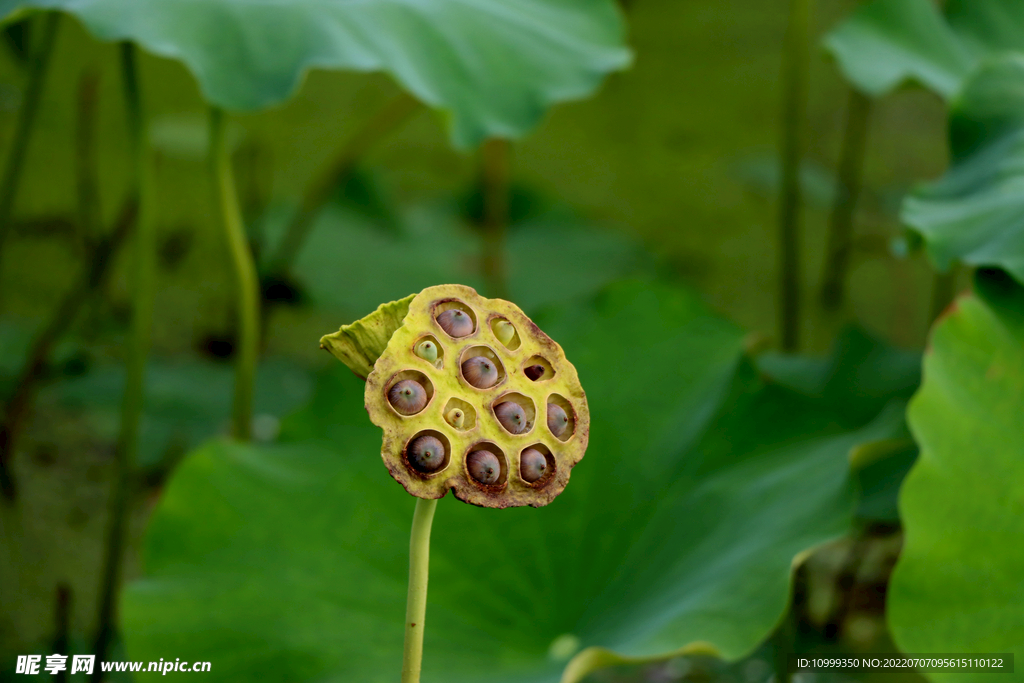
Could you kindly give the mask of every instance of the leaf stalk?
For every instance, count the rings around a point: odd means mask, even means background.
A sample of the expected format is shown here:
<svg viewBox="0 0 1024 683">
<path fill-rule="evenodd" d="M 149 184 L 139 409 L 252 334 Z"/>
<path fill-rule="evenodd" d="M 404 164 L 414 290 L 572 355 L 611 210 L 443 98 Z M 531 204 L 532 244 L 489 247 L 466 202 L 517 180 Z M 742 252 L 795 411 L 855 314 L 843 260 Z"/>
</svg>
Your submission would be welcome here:
<svg viewBox="0 0 1024 683">
<path fill-rule="evenodd" d="M 419 683 L 420 679 L 425 621 L 426 604 L 429 570 L 429 552 L 432 523 L 438 500 L 417 498 L 413 519 L 410 547 L 410 565 L 404 640 L 403 663 L 401 683 Z"/>
<path fill-rule="evenodd" d="M 44 14 L 40 19 L 41 35 L 33 50 L 28 73 L 28 80 L 23 102 L 18 112 L 12 141 L 0 183 L 0 263 L 4 252 L 4 246 L 11 231 L 13 208 L 23 171 L 27 148 L 36 120 L 49 62 L 52 55 L 59 24 L 60 14 L 54 10 Z"/>
<path fill-rule="evenodd" d="M 831 310 L 839 308 L 845 299 L 846 280 L 852 249 L 855 216 L 862 189 L 862 175 L 868 127 L 872 105 L 871 99 L 851 86 L 847 113 L 847 117 L 836 185 L 836 191 L 828 228 L 825 267 L 822 280 L 821 300 L 824 308 Z"/>
<path fill-rule="evenodd" d="M 129 341 L 125 389 L 122 406 L 120 431 L 115 453 L 115 470 L 106 541 L 106 550 L 100 592 L 99 619 L 93 651 L 98 659 L 105 660 L 115 630 L 116 612 L 116 597 L 120 582 L 122 558 L 127 528 L 128 510 L 138 448 L 140 423 L 144 404 L 144 382 L 152 329 L 156 266 L 156 239 L 153 218 L 153 184 L 152 169 L 148 159 L 147 128 L 140 91 L 135 49 L 130 43 L 121 43 L 120 50 L 129 134 L 135 158 L 135 174 L 138 186 L 139 210 L 132 260 L 133 271 L 132 324 Z M 91 680 L 97 683 L 102 679 L 101 669 L 97 665 Z"/>
<path fill-rule="evenodd" d="M 410 95 L 403 93 L 387 103 L 368 120 L 348 141 L 329 165 L 309 186 L 296 213 L 289 223 L 276 251 L 269 260 L 269 274 L 279 276 L 287 276 L 311 231 L 315 220 L 337 190 L 352 174 L 370 151 L 388 135 L 399 128 L 421 109 L 420 103 Z"/>
<path fill-rule="evenodd" d="M 218 203 L 236 278 L 238 314 L 236 373 L 232 418 L 232 436 L 241 441 L 250 441 L 256 367 L 259 339 L 259 291 L 254 258 L 246 235 L 236 189 L 230 150 L 225 132 L 225 115 L 221 109 L 210 108 L 210 148 Z"/>
<path fill-rule="evenodd" d="M 798 350 L 799 344 L 801 276 L 800 254 L 801 206 L 800 167 L 804 145 L 809 63 L 808 57 L 813 7 L 813 0 L 791 0 L 783 60 L 783 81 L 782 182 L 779 213 L 779 325 L 783 350 L 789 352 Z"/>
</svg>

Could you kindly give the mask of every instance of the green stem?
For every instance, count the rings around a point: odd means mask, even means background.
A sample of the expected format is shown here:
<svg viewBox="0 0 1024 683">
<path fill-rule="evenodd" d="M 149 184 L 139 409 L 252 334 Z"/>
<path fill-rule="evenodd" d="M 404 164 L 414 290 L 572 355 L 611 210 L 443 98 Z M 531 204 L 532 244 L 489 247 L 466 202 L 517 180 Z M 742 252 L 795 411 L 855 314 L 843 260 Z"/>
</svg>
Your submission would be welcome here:
<svg viewBox="0 0 1024 683">
<path fill-rule="evenodd" d="M 429 548 L 432 523 L 438 500 L 418 498 L 414 512 L 410 546 L 410 566 L 405 629 L 402 676 L 401 683 L 419 683 L 422 659 L 429 566 Z"/>
<path fill-rule="evenodd" d="M 799 256 L 801 195 L 799 179 L 801 158 L 804 144 L 804 128 L 808 83 L 808 57 L 813 0 L 790 0 L 790 12 L 784 49 L 783 78 L 782 182 L 779 219 L 779 324 L 783 351 L 795 351 L 799 348 L 800 282 L 800 261 Z"/>
<path fill-rule="evenodd" d="M 153 204 L 152 170 L 147 155 L 147 128 L 139 85 L 135 51 L 131 44 L 123 42 L 120 46 L 129 133 L 135 158 L 135 174 L 138 186 L 139 210 L 132 261 L 132 325 L 129 341 L 125 389 L 122 406 L 120 431 L 115 456 L 115 474 L 111 499 L 99 608 L 99 624 L 93 650 L 98 660 L 105 660 L 113 635 L 116 616 L 116 600 L 127 528 L 128 510 L 138 447 L 139 429 L 144 402 L 145 369 L 150 345 L 154 306 L 156 239 L 152 216 Z M 91 680 L 98 682 L 103 678 L 98 664 Z"/>
<path fill-rule="evenodd" d="M 211 152 L 220 211 L 236 276 L 238 300 L 238 321 L 236 375 L 233 407 L 232 434 L 237 439 L 245 441 L 250 440 L 254 389 L 259 336 L 259 291 L 254 260 L 246 235 L 237 196 L 229 146 L 226 139 L 224 113 L 216 108 L 211 108 Z"/>
<path fill-rule="evenodd" d="M 835 309 L 841 306 L 845 297 L 845 285 L 852 249 L 854 221 L 857 206 L 862 188 L 862 171 L 866 148 L 866 140 L 871 108 L 871 99 L 851 87 L 846 123 L 836 186 L 836 194 L 830 218 L 826 250 L 826 257 L 821 295 L 822 305 L 828 309 Z"/>
<path fill-rule="evenodd" d="M 508 141 L 500 139 L 491 139 L 484 144 L 481 152 L 482 156 L 481 181 L 483 204 L 483 243 L 482 270 L 490 296 L 508 299 L 508 294 L 506 253 L 507 231 L 509 216 L 510 174 L 510 151 Z"/>
<path fill-rule="evenodd" d="M 337 189 L 352 173 L 358 164 L 376 144 L 407 121 L 420 107 L 419 102 L 411 96 L 403 93 L 386 104 L 377 112 L 356 132 L 330 164 L 310 185 L 303 197 L 298 211 L 291 220 L 275 253 L 269 261 L 269 274 L 282 276 L 288 273 L 310 232 L 315 218 Z"/>
<path fill-rule="evenodd" d="M 28 72 L 28 81 L 23 100 L 16 119 L 13 137 L 0 184 L 0 260 L 1 262 L 5 243 L 11 231 L 13 205 L 21 179 L 28 144 L 36 120 L 48 66 L 55 42 L 60 14 L 54 11 L 46 13 L 40 20 L 42 28 L 38 44 L 34 46 Z"/>
</svg>

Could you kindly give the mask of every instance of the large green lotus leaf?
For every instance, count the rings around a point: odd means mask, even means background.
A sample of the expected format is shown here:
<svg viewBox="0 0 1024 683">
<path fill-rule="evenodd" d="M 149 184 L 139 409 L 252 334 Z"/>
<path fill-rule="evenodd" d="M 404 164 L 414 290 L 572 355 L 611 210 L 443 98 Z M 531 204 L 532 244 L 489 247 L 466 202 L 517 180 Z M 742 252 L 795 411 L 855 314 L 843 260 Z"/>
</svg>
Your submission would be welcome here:
<svg viewBox="0 0 1024 683">
<path fill-rule="evenodd" d="M 225 432 L 230 419 L 235 371 L 230 363 L 197 360 L 175 361 L 154 359 L 147 365 L 145 398 L 141 420 L 139 466 L 158 467 L 213 436 Z M 118 434 L 125 381 L 124 365 L 100 364 L 79 376 L 64 378 L 46 387 L 41 393 L 41 399 L 81 412 L 100 436 L 113 441 Z M 261 363 L 257 370 L 254 403 L 256 433 L 264 438 L 276 436 L 280 418 L 307 401 L 313 390 L 312 373 L 305 368 L 276 359 Z"/>
<path fill-rule="evenodd" d="M 901 411 L 920 383 L 921 353 L 894 347 L 858 327 L 848 327 L 840 333 L 828 358 L 765 353 L 757 358 L 758 370 L 773 380 L 806 396 L 818 399 L 833 407 L 845 424 L 857 425 L 884 409 Z M 864 523 L 894 524 L 898 522 L 897 499 L 900 486 L 916 457 L 918 449 L 903 426 L 898 436 L 862 444 L 850 455 L 858 485 L 857 520 Z"/>
<path fill-rule="evenodd" d="M 860 445 L 851 454 L 859 492 L 856 519 L 865 524 L 878 524 L 894 526 L 899 524 L 898 499 L 899 491 L 905 478 L 916 461 L 919 448 L 908 433 L 896 438 L 889 438 Z"/>
<path fill-rule="evenodd" d="M 741 357 L 742 332 L 708 312 L 692 295 L 660 286 L 636 283 L 617 286 L 593 303 L 547 319 L 543 328 L 559 341 L 578 370 L 592 410 L 591 447 L 561 496 L 545 509 L 478 509 L 447 497 L 440 503 L 434 525 L 423 681 L 554 683 L 574 655 L 563 681 L 576 681 L 591 668 L 631 657 L 651 657 L 684 650 L 714 652 L 733 659 L 751 651 L 770 633 L 785 609 L 794 557 L 848 530 L 855 498 L 847 461 L 851 446 L 892 435 L 902 418 L 896 412 L 863 427 L 844 429 L 832 410 L 791 390 L 762 382 Z M 122 603 L 122 627 L 132 659 L 168 657 L 212 661 L 211 681 L 265 680 L 372 682 L 396 680 L 400 666 L 409 531 L 414 501 L 389 476 L 379 458 L 380 434 L 365 417 L 362 385 L 342 367 L 323 377 L 311 407 L 286 422 L 282 445 L 258 448 L 214 442 L 190 456 L 175 473 L 153 518 L 144 549 L 145 577 L 126 588 Z"/>
<path fill-rule="evenodd" d="M 1024 5 L 1017 0 L 949 0 L 944 15 L 933 0 L 874 0 L 860 6 L 850 17 L 827 36 L 824 44 L 836 58 L 845 76 L 866 93 L 877 96 L 889 92 L 907 81 L 915 81 L 949 99 L 956 94 L 973 68 L 986 57 L 1003 52 L 1024 50 Z"/>
<path fill-rule="evenodd" d="M 97 37 L 107 40 L 131 39 L 156 54 L 182 61 L 196 77 L 204 95 L 212 104 L 234 110 L 251 110 L 282 102 L 295 91 L 306 69 L 315 67 L 387 72 L 418 98 L 451 114 L 452 136 L 459 146 L 470 146 L 489 136 L 516 137 L 530 129 L 552 103 L 584 97 L 595 90 L 606 73 L 623 68 L 630 62 L 621 16 L 612 0 L 270 0 L 0 0 L 0 18 L 22 7 L 57 8 L 75 14 Z"/>
<path fill-rule="evenodd" d="M 468 229 L 449 219 L 449 215 L 429 208 L 411 210 L 397 232 L 342 203 L 333 203 L 320 212 L 291 269 L 294 278 L 313 304 L 340 313 L 342 323 L 358 319 L 376 308 L 380 303 L 399 299 L 429 286 L 451 282 L 460 282 L 479 288 L 480 283 L 474 272 L 477 257 L 473 247 L 473 235 Z M 267 212 L 261 219 L 260 231 L 268 242 L 264 253 L 272 254 L 283 235 L 290 217 L 289 207 L 278 206 Z"/>
<path fill-rule="evenodd" d="M 979 293 L 962 296 L 934 329 L 924 363 L 924 382 L 909 407 L 908 420 L 922 453 L 901 490 L 900 511 L 906 534 L 905 543 L 889 589 L 888 620 L 898 646 L 907 652 L 1014 652 L 1017 672 L 1004 680 L 1024 681 L 1024 543 L 1024 359 L 1024 289 L 1001 274 L 979 282 Z M 943 680 L 981 680 L 982 674 L 942 675 Z"/>
<path fill-rule="evenodd" d="M 921 353 L 895 347 L 860 327 L 850 326 L 841 330 L 828 357 L 819 357 L 767 352 L 757 357 L 757 368 L 775 382 L 813 398 L 820 399 L 830 404 L 852 424 L 860 424 L 877 414 L 888 404 L 896 400 L 908 400 L 920 384 Z"/>
<path fill-rule="evenodd" d="M 952 167 L 943 178 L 916 190 L 904 203 L 902 219 L 924 237 L 929 255 L 939 269 L 946 269 L 955 260 L 974 266 L 1002 268 L 1024 283 L 1024 57 L 1023 53 L 1007 55 L 980 68 L 967 84 L 953 107 L 951 122 Z"/>
<path fill-rule="evenodd" d="M 575 216 L 566 216 L 553 212 L 528 218 L 511 226 L 506 248 L 506 267 L 510 297 L 527 312 L 592 295 L 617 280 L 651 274 L 655 270 L 653 257 L 640 242 L 625 232 Z"/>
<path fill-rule="evenodd" d="M 335 310 L 353 320 L 373 310 L 380 302 L 394 300 L 433 285 L 460 282 L 488 294 L 481 276 L 481 239 L 447 205 L 417 206 L 408 211 L 398 230 L 390 229 L 347 205 L 335 204 L 323 209 L 292 267 L 294 276 L 316 305 Z M 652 259 L 639 242 L 611 229 L 576 217 L 553 213 L 534 216 L 510 226 L 505 256 L 509 297 L 528 313 L 569 300 L 594 294 L 612 281 L 651 270 Z M 271 245 L 281 238 L 287 219 L 287 211 L 280 207 L 265 214 L 262 229 Z"/>
</svg>

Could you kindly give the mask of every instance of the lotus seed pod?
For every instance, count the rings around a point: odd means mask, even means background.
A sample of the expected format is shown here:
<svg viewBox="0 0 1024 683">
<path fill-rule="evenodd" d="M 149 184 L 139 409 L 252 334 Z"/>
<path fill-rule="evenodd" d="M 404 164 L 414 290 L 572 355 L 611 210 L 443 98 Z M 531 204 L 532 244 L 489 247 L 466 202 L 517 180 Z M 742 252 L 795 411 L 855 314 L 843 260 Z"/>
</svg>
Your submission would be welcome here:
<svg viewBox="0 0 1024 683">
<path fill-rule="evenodd" d="M 574 467 L 584 456 L 589 436 L 589 411 L 576 371 L 558 344 L 542 332 L 516 305 L 504 300 L 483 298 L 470 288 L 457 285 L 431 287 L 398 302 L 382 305 L 375 313 L 324 337 L 320 343 L 366 380 L 365 405 L 371 421 L 382 429 L 381 457 L 392 477 L 414 496 L 436 500 L 451 491 L 459 500 L 483 507 L 546 506 L 565 488 Z M 391 399 L 392 389 L 410 379 L 424 389 L 423 405 L 409 415 L 399 411 L 407 397 L 397 396 L 398 407 Z M 566 412 L 567 424 L 560 437 L 545 425 L 551 417 L 550 403 Z M 436 347 L 437 363 L 422 357 L 420 345 L 428 340 Z M 513 331 L 510 348 L 502 339 L 508 334 L 498 323 L 506 320 Z M 537 382 L 526 370 L 538 365 Z M 428 441 L 418 441 L 429 435 L 444 447 Z M 441 451 L 440 465 L 434 465 Z"/>
<path fill-rule="evenodd" d="M 494 330 L 497 337 L 503 345 L 508 346 L 515 334 L 515 328 L 509 321 L 501 320 L 494 323 Z"/>
<path fill-rule="evenodd" d="M 434 436 L 425 435 L 417 438 L 410 443 L 407 454 L 410 464 L 420 472 L 431 473 L 441 468 L 445 460 L 445 448 L 443 443 Z"/>
<path fill-rule="evenodd" d="M 495 406 L 494 412 L 500 424 L 508 431 L 513 434 L 520 434 L 527 430 L 527 417 L 523 408 L 517 403 L 513 401 L 506 401 Z"/>
<path fill-rule="evenodd" d="M 465 415 L 463 411 L 459 409 L 452 409 L 445 416 L 446 421 L 453 427 L 460 430 L 463 429 L 465 422 Z"/>
<path fill-rule="evenodd" d="M 567 430 L 569 423 L 568 417 L 564 409 L 558 405 L 550 402 L 547 407 L 548 411 L 547 416 L 547 425 L 551 432 L 557 437 L 561 437 Z"/>
<path fill-rule="evenodd" d="M 463 375 L 468 383 L 479 389 L 487 389 L 495 385 L 498 380 L 498 373 L 496 364 L 488 358 L 481 356 L 475 356 L 463 362 L 462 367 Z"/>
<path fill-rule="evenodd" d="M 438 360 L 438 353 L 436 345 L 431 340 L 425 340 L 416 345 L 415 350 L 415 354 L 419 357 L 433 364 Z"/>
<path fill-rule="evenodd" d="M 500 464 L 497 457 L 489 451 L 485 450 L 478 450 L 469 454 L 466 462 L 468 471 L 473 478 L 482 484 L 491 485 L 497 483 L 500 477 Z"/>
<path fill-rule="evenodd" d="M 533 448 L 528 448 L 521 454 L 520 461 L 520 473 L 524 481 L 531 483 L 537 482 L 543 478 L 547 472 L 548 464 L 547 460 L 543 453 Z"/>
<path fill-rule="evenodd" d="M 440 313 L 437 317 L 437 322 L 446 333 L 455 338 L 465 337 L 474 331 L 474 326 L 473 321 L 468 314 L 461 310 L 457 309 L 450 309 Z"/>
<path fill-rule="evenodd" d="M 524 373 L 529 380 L 535 381 L 539 380 L 543 375 L 545 370 L 542 365 L 532 365 L 524 368 Z"/>
<path fill-rule="evenodd" d="M 395 410 L 404 415 L 412 415 L 421 411 L 427 403 L 427 394 L 423 386 L 415 380 L 407 379 L 395 383 L 388 393 L 388 399 Z"/>
</svg>

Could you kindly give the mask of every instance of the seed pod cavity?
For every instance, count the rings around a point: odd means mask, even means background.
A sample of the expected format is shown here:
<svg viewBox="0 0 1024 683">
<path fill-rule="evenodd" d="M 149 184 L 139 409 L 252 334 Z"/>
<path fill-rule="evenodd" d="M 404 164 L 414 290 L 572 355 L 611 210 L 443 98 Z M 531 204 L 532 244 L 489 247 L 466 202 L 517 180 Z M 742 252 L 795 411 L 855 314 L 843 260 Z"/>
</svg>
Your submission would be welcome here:
<svg viewBox="0 0 1024 683">
<path fill-rule="evenodd" d="M 571 404 L 564 398 L 556 394 L 552 394 L 548 399 L 547 410 L 547 424 L 548 428 L 554 436 L 562 441 L 566 441 L 572 437 L 575 429 L 574 414 Z"/>
<path fill-rule="evenodd" d="M 466 306 L 458 302 L 446 302 L 439 307 L 439 311 L 436 316 L 436 321 L 443 331 L 453 338 L 461 338 L 472 334 L 476 329 L 475 314 Z"/>
<path fill-rule="evenodd" d="M 542 486 L 553 478 L 555 467 L 555 459 L 544 444 L 536 444 L 528 448 L 524 449 L 520 455 L 520 477 L 527 483 L 533 486 Z"/>
<path fill-rule="evenodd" d="M 525 412 L 520 405 L 512 401 L 506 401 L 495 406 L 494 411 L 497 418 L 502 427 L 512 434 L 520 434 L 527 430 L 527 425 Z"/>
<path fill-rule="evenodd" d="M 543 381 L 551 379 L 556 375 L 551 365 L 546 359 L 541 356 L 533 356 L 523 365 L 523 373 L 530 381 Z"/>
<path fill-rule="evenodd" d="M 460 430 L 464 430 L 465 415 L 462 410 L 456 408 L 446 412 L 445 417 L 446 421 L 454 428 Z"/>
<path fill-rule="evenodd" d="M 431 364 L 438 369 L 442 369 L 443 365 L 444 349 L 433 336 L 428 335 L 417 341 L 414 347 L 414 354 L 418 357 Z"/>
<path fill-rule="evenodd" d="M 504 456 L 493 444 L 481 444 L 472 448 L 466 457 L 466 469 L 471 479 L 477 483 L 487 486 L 504 486 L 507 481 L 507 469 Z"/>
<path fill-rule="evenodd" d="M 524 434 L 529 432 L 534 426 L 536 418 L 536 409 L 533 399 L 519 393 L 515 392 L 505 394 L 494 400 L 492 407 L 495 417 L 504 430 L 514 435 Z"/>
<path fill-rule="evenodd" d="M 504 318 L 493 318 L 490 322 L 491 329 L 495 336 L 501 344 L 510 350 L 517 350 L 521 344 L 521 340 L 514 325 Z"/>
<path fill-rule="evenodd" d="M 429 379 L 421 373 L 413 371 L 400 372 L 394 377 L 386 393 L 387 400 L 397 413 L 406 416 L 415 415 L 425 408 L 433 394 L 433 387 Z"/>
<path fill-rule="evenodd" d="M 449 399 L 444 408 L 443 413 L 445 420 L 450 426 L 459 431 L 467 431 L 475 428 L 477 423 L 477 412 L 475 407 L 471 404 L 461 399 L 453 397 Z"/>
<path fill-rule="evenodd" d="M 405 450 L 406 461 L 411 469 L 422 475 L 433 475 L 445 469 L 450 461 L 450 444 L 447 438 L 442 434 L 433 430 L 428 430 L 419 433 L 410 440 Z"/>
<path fill-rule="evenodd" d="M 475 346 L 466 349 L 462 354 L 462 361 L 460 365 L 463 377 L 468 384 L 478 389 L 488 389 L 498 384 L 505 379 L 505 372 L 504 367 L 494 352 L 487 347 Z"/>
</svg>

